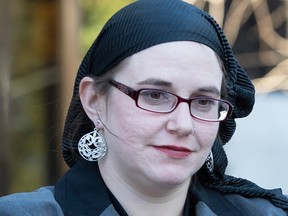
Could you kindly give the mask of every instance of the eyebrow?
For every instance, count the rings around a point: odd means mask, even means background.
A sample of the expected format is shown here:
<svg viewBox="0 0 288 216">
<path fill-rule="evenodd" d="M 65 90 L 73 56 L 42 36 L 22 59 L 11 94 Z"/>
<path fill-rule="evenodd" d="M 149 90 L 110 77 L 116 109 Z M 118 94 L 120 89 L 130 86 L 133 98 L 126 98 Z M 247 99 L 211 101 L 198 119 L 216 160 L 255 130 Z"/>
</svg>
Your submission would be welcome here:
<svg viewBox="0 0 288 216">
<path fill-rule="evenodd" d="M 174 85 L 171 82 L 155 78 L 149 78 L 147 79 L 142 81 L 137 84 L 142 85 L 155 85 L 159 86 L 170 87 Z M 200 87 L 200 88 L 196 90 L 196 92 L 205 93 L 211 93 L 217 95 L 215 96 L 219 96 L 221 95 L 220 90 L 213 86 L 208 86 L 206 87 Z"/>
<path fill-rule="evenodd" d="M 172 85 L 172 83 L 164 80 L 152 78 L 148 78 L 148 79 L 142 81 L 137 84 L 144 85 L 148 85 L 146 84 L 152 85 L 156 85 L 160 86 L 171 87 Z"/>
<path fill-rule="evenodd" d="M 217 87 L 210 86 L 208 87 L 202 87 L 198 89 L 198 92 L 208 93 L 212 93 L 218 96 L 222 95 L 221 94 L 219 90 L 220 89 L 215 88 Z"/>
</svg>

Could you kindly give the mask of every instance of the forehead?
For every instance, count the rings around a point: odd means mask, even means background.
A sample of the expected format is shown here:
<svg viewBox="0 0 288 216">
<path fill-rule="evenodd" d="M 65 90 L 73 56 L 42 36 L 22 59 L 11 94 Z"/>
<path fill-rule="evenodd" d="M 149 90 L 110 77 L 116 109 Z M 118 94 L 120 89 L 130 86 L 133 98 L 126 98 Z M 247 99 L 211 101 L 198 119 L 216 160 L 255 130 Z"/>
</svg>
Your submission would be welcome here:
<svg viewBox="0 0 288 216">
<path fill-rule="evenodd" d="M 151 47 L 135 54 L 125 59 L 121 66 L 115 75 L 116 79 L 127 84 L 137 83 L 147 79 L 158 79 L 168 81 L 175 85 L 179 84 L 196 85 L 196 84 L 209 85 L 214 85 L 220 88 L 223 74 L 220 63 L 220 61 L 213 50 L 205 45 L 194 42 L 182 41 L 178 42 L 173 42 L 165 43 Z"/>
</svg>

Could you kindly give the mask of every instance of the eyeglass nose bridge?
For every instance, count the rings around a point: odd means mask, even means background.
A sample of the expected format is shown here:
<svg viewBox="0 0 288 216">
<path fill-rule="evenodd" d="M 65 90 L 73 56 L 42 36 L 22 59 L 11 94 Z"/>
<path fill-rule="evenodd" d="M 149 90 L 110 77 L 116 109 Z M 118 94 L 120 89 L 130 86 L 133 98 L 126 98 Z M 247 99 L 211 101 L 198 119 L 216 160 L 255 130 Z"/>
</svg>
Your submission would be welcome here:
<svg viewBox="0 0 288 216">
<path fill-rule="evenodd" d="M 193 117 L 194 117 L 192 113 L 191 107 L 191 103 L 193 99 L 186 99 L 176 95 L 173 96 L 175 96 L 177 101 L 174 106 L 171 110 L 170 112 L 172 112 L 177 109 L 178 105 L 181 103 L 187 103 L 189 108 L 190 115 Z"/>
</svg>

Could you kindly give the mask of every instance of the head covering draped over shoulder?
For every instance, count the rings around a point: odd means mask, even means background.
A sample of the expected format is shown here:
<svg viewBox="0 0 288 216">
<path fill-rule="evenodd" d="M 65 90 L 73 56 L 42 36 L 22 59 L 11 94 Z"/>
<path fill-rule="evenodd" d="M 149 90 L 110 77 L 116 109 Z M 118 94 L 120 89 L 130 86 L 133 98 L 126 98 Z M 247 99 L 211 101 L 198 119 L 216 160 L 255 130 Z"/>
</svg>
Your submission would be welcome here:
<svg viewBox="0 0 288 216">
<path fill-rule="evenodd" d="M 75 125 L 74 122 L 78 115 L 83 109 L 78 94 L 80 80 L 86 76 L 99 76 L 104 74 L 126 58 L 149 47 L 166 42 L 181 41 L 192 41 L 201 43 L 206 45 L 215 51 L 222 60 L 226 71 L 225 78 L 226 82 L 227 98 L 233 105 L 233 113 L 228 119 L 220 123 L 219 134 L 213 146 L 214 163 L 215 173 L 210 173 L 203 167 L 199 172 L 199 178 L 202 183 L 208 186 L 224 193 L 231 193 L 235 192 L 240 193 L 245 185 L 247 186 L 244 195 L 249 196 L 263 196 L 276 198 L 265 190 L 245 180 L 227 177 L 224 173 L 227 165 L 227 158 L 222 146 L 230 140 L 236 128 L 235 118 L 241 118 L 247 116 L 252 110 L 254 103 L 254 87 L 247 75 L 236 60 L 232 51 L 222 30 L 213 18 L 207 13 L 187 3 L 180 0 L 138 0 L 122 9 L 110 18 L 86 54 L 79 68 L 75 82 L 73 96 L 66 119 L 63 137 L 62 149 L 64 158 L 68 166 L 72 167 L 79 157 L 77 147 L 79 139 L 85 134 L 93 130 L 94 126 L 86 115 L 84 119 L 80 125 Z M 238 184 L 243 187 L 239 189 Z"/>
</svg>

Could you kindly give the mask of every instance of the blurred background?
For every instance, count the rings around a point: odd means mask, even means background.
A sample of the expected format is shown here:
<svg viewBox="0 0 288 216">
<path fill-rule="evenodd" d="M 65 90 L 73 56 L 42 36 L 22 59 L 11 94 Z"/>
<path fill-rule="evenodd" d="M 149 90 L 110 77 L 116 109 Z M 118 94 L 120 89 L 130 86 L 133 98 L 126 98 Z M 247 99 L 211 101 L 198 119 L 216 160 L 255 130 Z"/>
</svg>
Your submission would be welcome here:
<svg viewBox="0 0 288 216">
<path fill-rule="evenodd" d="M 74 79 L 79 65 L 84 55 L 104 24 L 112 14 L 132 1 L 126 0 L 0 0 L 0 196 L 10 193 L 33 190 L 44 185 L 53 185 L 62 174 L 68 169 L 62 158 L 61 151 L 61 136 L 65 117 L 71 97 Z M 228 174 L 249 179 L 266 188 L 281 187 L 288 194 L 288 62 L 288 42 L 287 38 L 288 30 L 288 0 L 282 0 L 198 0 L 186 0 L 209 12 L 218 22 L 222 27 L 241 65 L 245 68 L 256 87 L 257 92 L 255 109 L 249 117 L 237 121 L 238 126 L 234 137 L 225 147 L 229 159 Z"/>
</svg>

